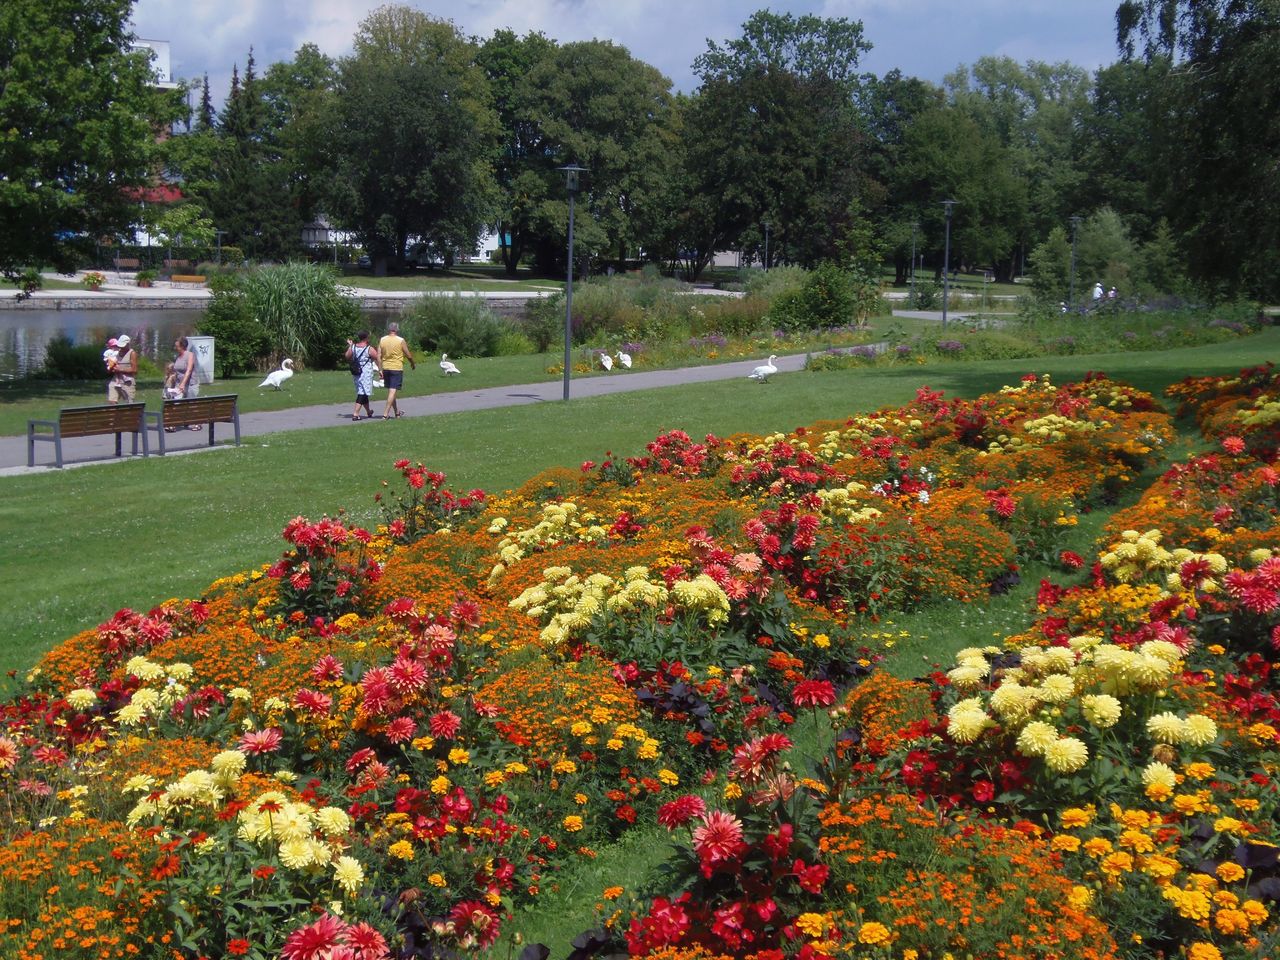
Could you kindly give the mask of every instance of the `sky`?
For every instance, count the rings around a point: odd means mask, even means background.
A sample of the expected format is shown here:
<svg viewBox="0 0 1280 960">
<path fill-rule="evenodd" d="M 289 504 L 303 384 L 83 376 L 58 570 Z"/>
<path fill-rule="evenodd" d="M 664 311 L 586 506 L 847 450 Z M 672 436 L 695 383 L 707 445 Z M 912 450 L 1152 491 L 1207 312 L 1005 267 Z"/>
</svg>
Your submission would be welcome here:
<svg viewBox="0 0 1280 960">
<path fill-rule="evenodd" d="M 407 0 L 407 4 L 438 18 L 451 20 L 464 34 L 482 39 L 505 27 L 521 35 L 536 30 L 560 42 L 601 39 L 626 47 L 633 56 L 660 69 L 679 91 L 692 92 L 698 84 L 690 66 L 711 40 L 721 44 L 741 35 L 741 26 L 753 12 L 766 6 L 775 13 L 808 14 L 862 21 L 864 38 L 874 46 L 860 61 L 859 70 L 882 76 L 893 69 L 937 83 L 958 66 L 988 55 L 1007 56 L 1019 61 L 1069 62 L 1092 71 L 1117 60 L 1113 19 L 1117 0 L 772 0 L 452 0 Z M 209 4 L 159 0 L 136 0 L 131 23 L 138 38 L 169 41 L 172 79 L 197 79 L 207 72 L 216 107 L 225 99 L 233 63 L 243 69 L 251 45 L 259 72 L 277 61 L 289 60 L 300 46 L 309 41 L 334 58 L 348 54 L 359 21 L 383 3 L 372 0 L 226 0 Z"/>
</svg>

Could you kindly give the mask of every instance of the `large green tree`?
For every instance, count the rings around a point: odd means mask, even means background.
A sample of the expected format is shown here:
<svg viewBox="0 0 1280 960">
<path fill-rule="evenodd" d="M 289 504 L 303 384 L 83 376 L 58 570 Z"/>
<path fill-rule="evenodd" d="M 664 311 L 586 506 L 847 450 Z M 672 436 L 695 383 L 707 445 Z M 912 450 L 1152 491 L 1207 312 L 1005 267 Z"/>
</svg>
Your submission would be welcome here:
<svg viewBox="0 0 1280 960">
<path fill-rule="evenodd" d="M 937 198 L 928 183 L 913 179 L 906 161 L 907 132 L 922 113 L 944 105 L 944 91 L 939 87 L 914 77 L 906 77 L 896 68 L 881 78 L 866 77 L 856 93 L 856 106 L 860 125 L 869 140 L 864 169 L 871 182 L 878 186 L 878 191 L 868 191 L 868 200 L 879 204 L 867 206 L 867 213 L 875 217 L 895 268 L 895 283 L 901 285 L 907 281 L 913 249 L 918 254 L 923 251 L 925 238 L 919 229 Z"/>
<path fill-rule="evenodd" d="M 556 159 L 534 104 L 538 94 L 531 80 L 532 71 L 554 54 L 556 43 L 539 32 L 520 37 L 510 30 L 499 30 L 479 47 L 478 61 L 486 73 L 502 139 L 494 163 L 496 194 L 493 223 L 506 273 L 513 276 L 526 252 L 532 250 L 540 237 L 554 236 L 559 218 L 559 205 L 554 198 L 561 196 L 564 188 L 557 188 Z"/>
<path fill-rule="evenodd" d="M 1001 223 L 1014 246 L 994 257 L 998 272 L 1007 277 L 1018 268 L 1029 246 L 1056 226 L 1063 225 L 1072 213 L 1084 179 L 1077 158 L 1079 148 L 1077 131 L 1088 105 L 1090 78 L 1085 70 L 1067 63 L 1051 64 L 1034 60 L 1021 64 L 1007 57 L 982 57 L 970 67 L 957 70 L 946 78 L 950 101 L 1000 144 L 1011 181 L 1016 183 L 1022 202 L 1005 210 L 1021 217 L 1020 221 Z"/>
<path fill-rule="evenodd" d="M 579 209 L 591 219 L 581 224 L 577 240 L 586 251 L 601 252 L 624 262 L 647 238 L 645 231 L 662 217 L 662 189 L 671 171 L 674 144 L 673 105 L 669 80 L 655 68 L 632 57 L 625 48 L 603 40 L 563 44 L 530 73 L 534 114 L 540 118 L 547 153 L 561 164 L 575 161 L 588 170 Z M 561 210 L 566 207 L 563 174 L 556 174 L 559 182 L 552 194 Z M 551 250 L 558 259 L 564 233 L 559 231 Z M 567 224 L 567 213 L 556 220 Z"/>
<path fill-rule="evenodd" d="M 340 61 L 334 95 L 329 99 L 324 127 L 326 189 L 325 208 L 340 226 L 355 231 L 370 254 L 378 274 L 401 264 L 411 237 L 443 254 L 473 246 L 485 223 L 491 221 L 493 198 L 492 162 L 497 146 L 497 122 L 489 101 L 486 77 L 476 61 L 476 49 L 452 24 L 404 6 L 384 6 L 372 12 L 361 24 L 354 39 L 354 53 Z"/>
<path fill-rule="evenodd" d="M 131 0 L 5 0 L 0 5 L 0 273 L 13 278 L 25 267 L 51 266 L 67 272 L 78 266 L 101 238 L 125 233 L 137 211 L 125 188 L 145 185 L 152 177 L 157 134 L 182 113 L 181 99 L 173 92 L 156 89 L 148 51 L 131 52 L 127 25 L 132 5 Z"/>
<path fill-rule="evenodd" d="M 1166 80 L 1155 91 L 1167 135 L 1161 157 L 1162 208 L 1173 227 L 1184 235 L 1192 275 L 1202 283 L 1226 293 L 1245 293 L 1270 300 L 1280 293 L 1280 121 L 1280 0 L 1128 0 L 1117 8 L 1117 39 L 1130 57 L 1140 50 L 1146 61 L 1172 60 Z"/>
<path fill-rule="evenodd" d="M 702 83 L 685 117 L 686 173 L 691 188 L 699 198 L 700 223 L 690 221 L 687 233 L 697 272 L 717 248 L 742 242 L 753 248 L 763 244 L 763 222 L 770 222 L 771 258 L 809 264 L 838 257 L 852 222 L 851 210 L 868 187 L 860 163 L 864 147 L 854 108 L 858 59 L 869 47 L 858 21 L 757 11 L 744 25 L 742 36 L 721 45 L 711 41 L 693 65 Z"/>
</svg>

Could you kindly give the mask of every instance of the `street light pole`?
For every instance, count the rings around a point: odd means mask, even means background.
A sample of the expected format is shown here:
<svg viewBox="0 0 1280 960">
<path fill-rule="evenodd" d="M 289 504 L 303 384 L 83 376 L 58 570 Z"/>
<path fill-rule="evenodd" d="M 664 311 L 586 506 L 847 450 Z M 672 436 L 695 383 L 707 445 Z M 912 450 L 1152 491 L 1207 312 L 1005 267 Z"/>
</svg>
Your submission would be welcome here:
<svg viewBox="0 0 1280 960">
<path fill-rule="evenodd" d="M 1068 303 L 1069 307 L 1074 307 L 1074 284 L 1076 260 L 1076 239 L 1078 226 L 1082 218 L 1078 215 L 1074 215 L 1069 218 L 1072 228 L 1072 240 L 1070 264 L 1069 294 Z"/>
<path fill-rule="evenodd" d="M 912 226 L 913 230 L 912 235 L 912 246 L 910 268 L 910 292 L 909 301 L 912 307 L 916 305 L 915 292 L 916 246 L 916 240 L 919 221 L 913 221 Z"/>
<path fill-rule="evenodd" d="M 771 222 L 767 220 L 762 221 L 765 233 L 764 262 L 764 268 L 767 273 L 770 267 L 769 254 L 769 245 Z"/>
<path fill-rule="evenodd" d="M 563 400 L 568 401 L 570 394 L 572 300 L 574 265 L 574 210 L 575 198 L 580 188 L 580 174 L 587 170 L 574 162 L 565 166 L 557 168 L 565 173 L 569 202 L 567 279 L 566 286 L 566 308 L 564 330 L 564 341 Z"/>
<path fill-rule="evenodd" d="M 945 234 L 944 257 L 944 293 L 942 317 L 942 326 L 945 331 L 947 326 L 949 295 L 949 241 L 953 206 L 958 202 L 950 199 L 942 201 L 945 208 Z"/>
</svg>

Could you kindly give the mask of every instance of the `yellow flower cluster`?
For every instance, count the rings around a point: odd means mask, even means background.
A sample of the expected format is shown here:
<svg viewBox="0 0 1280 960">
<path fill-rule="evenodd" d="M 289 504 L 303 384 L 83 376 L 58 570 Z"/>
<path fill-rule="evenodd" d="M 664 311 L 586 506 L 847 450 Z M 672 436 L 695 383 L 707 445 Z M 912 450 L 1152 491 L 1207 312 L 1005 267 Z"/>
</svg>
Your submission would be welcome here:
<svg viewBox="0 0 1280 960">
<path fill-rule="evenodd" d="M 882 511 L 874 507 L 861 503 L 855 497 L 868 489 L 864 484 L 853 481 L 843 487 L 817 490 L 817 497 L 821 500 L 820 515 L 825 523 L 866 523 L 881 515 Z"/>
<path fill-rule="evenodd" d="M 1095 432 L 1105 425 L 1090 421 L 1070 418 L 1057 413 L 1052 413 L 1042 417 L 1026 421 L 1022 425 L 1023 430 L 1029 435 L 1051 442 L 1060 442 L 1070 434 L 1083 434 Z"/>
<path fill-rule="evenodd" d="M 595 522 L 596 517 L 589 513 L 581 513 L 579 506 L 571 501 L 544 504 L 541 519 L 532 527 L 511 532 L 498 543 L 498 562 L 490 573 L 490 582 L 496 580 L 513 564 L 534 552 L 547 549 L 566 542 L 593 543 L 607 540 L 608 528 Z M 489 528 L 490 532 L 501 532 L 506 526 L 505 522 L 499 526 L 496 520 Z"/>
<path fill-rule="evenodd" d="M 669 590 L 662 582 L 650 580 L 648 567 L 638 566 L 629 568 L 621 581 L 604 574 L 594 574 L 582 579 L 568 567 L 558 566 L 545 569 L 543 583 L 534 585 L 509 602 L 509 606 L 543 623 L 542 639 L 551 644 L 562 644 L 581 634 L 597 616 L 606 614 L 615 616 L 636 613 L 652 617 L 671 604 L 678 611 L 699 615 L 709 627 L 727 623 L 730 609 L 727 593 L 710 577 L 702 573 L 690 579 L 676 581 Z"/>
</svg>

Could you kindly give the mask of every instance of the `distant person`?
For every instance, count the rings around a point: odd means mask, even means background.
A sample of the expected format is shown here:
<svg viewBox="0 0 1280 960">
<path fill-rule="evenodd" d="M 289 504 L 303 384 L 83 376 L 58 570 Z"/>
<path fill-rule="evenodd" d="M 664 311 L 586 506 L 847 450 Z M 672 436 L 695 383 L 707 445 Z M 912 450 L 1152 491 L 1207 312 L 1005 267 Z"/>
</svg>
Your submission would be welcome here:
<svg viewBox="0 0 1280 960">
<path fill-rule="evenodd" d="M 1115 300 L 1117 297 L 1117 290 L 1115 286 L 1111 286 L 1107 293 L 1107 300 Z"/>
<path fill-rule="evenodd" d="M 404 415 L 397 405 L 397 391 L 403 387 L 403 377 L 404 361 L 408 361 L 412 369 L 416 370 L 416 362 L 406 341 L 399 333 L 399 326 L 397 322 L 391 322 L 388 326 L 388 332 L 379 342 L 377 350 L 383 376 L 384 384 L 388 391 L 382 419 L 387 420 Z"/>
<path fill-rule="evenodd" d="M 351 420 L 355 422 L 361 420 L 360 411 L 365 410 L 365 419 L 373 419 L 373 414 L 370 401 L 373 387 L 373 373 L 378 360 L 377 350 L 368 343 L 369 331 L 360 331 L 356 336 L 355 341 L 349 340 L 345 356 L 349 361 L 355 389 L 356 399 Z"/>
<path fill-rule="evenodd" d="M 1092 297 L 1096 305 L 1103 297 L 1104 295 L 1104 289 L 1101 281 L 1098 281 L 1093 288 Z"/>
<path fill-rule="evenodd" d="M 123 401 L 132 404 L 136 395 L 136 377 L 138 369 L 138 356 L 131 346 L 131 337 L 123 334 L 116 339 L 117 347 L 117 356 L 115 364 L 112 368 L 112 376 L 108 384 L 108 402 L 113 404 Z"/>
<path fill-rule="evenodd" d="M 177 339 L 174 344 L 175 358 L 172 365 L 175 378 L 174 388 L 178 391 L 181 397 L 189 399 L 198 397 L 199 393 L 198 379 L 195 375 L 197 361 L 194 352 L 190 350 L 187 338 L 183 336 Z"/>
</svg>

